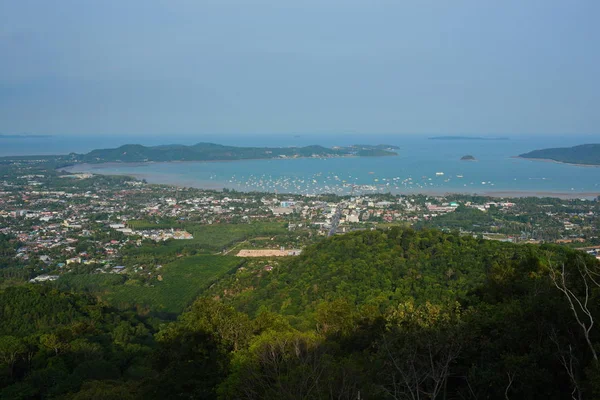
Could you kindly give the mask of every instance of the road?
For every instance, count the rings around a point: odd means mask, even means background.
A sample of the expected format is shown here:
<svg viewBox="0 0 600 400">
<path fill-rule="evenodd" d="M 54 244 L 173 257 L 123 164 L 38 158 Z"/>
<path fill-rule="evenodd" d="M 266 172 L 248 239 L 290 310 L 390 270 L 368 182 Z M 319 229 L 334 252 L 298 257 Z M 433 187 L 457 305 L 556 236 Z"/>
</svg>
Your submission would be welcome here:
<svg viewBox="0 0 600 400">
<path fill-rule="evenodd" d="M 337 230 L 340 220 L 342 211 L 344 208 L 344 203 L 339 203 L 338 207 L 337 205 L 336 211 L 333 217 L 332 221 L 331 228 L 328 234 L 328 237 L 333 236 Z"/>
</svg>

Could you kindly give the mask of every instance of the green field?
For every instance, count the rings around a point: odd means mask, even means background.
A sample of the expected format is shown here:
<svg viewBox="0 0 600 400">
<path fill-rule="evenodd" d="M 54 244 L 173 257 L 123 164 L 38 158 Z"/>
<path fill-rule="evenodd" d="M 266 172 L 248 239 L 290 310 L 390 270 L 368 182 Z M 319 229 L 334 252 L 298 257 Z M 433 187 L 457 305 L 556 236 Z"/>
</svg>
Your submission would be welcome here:
<svg viewBox="0 0 600 400">
<path fill-rule="evenodd" d="M 205 255 L 198 255 L 178 260 L 166 265 L 158 272 L 163 280 L 154 279 L 151 286 L 138 286 L 126 284 L 112 287 L 103 297 L 110 303 L 120 308 L 127 308 L 135 306 L 152 311 L 170 313 L 179 313 L 207 288 L 218 279 L 240 265 L 243 260 L 236 257 Z"/>
<path fill-rule="evenodd" d="M 205 289 L 218 279 L 243 262 L 240 258 L 214 254 L 249 239 L 287 235 L 288 231 L 283 223 L 220 224 L 208 225 L 186 222 L 164 220 L 157 223 L 146 221 L 130 221 L 129 226 L 135 229 L 160 229 L 173 228 L 184 229 L 193 234 L 194 238 L 190 240 L 172 240 L 156 243 L 146 243 L 139 247 L 130 247 L 123 250 L 122 264 L 130 267 L 138 265 L 147 266 L 164 265 L 163 269 L 157 270 L 151 279 L 151 286 L 134 276 L 123 284 L 111 282 L 108 286 L 101 282 L 96 282 L 96 275 L 89 281 L 81 282 L 74 278 L 72 283 L 79 288 L 84 288 L 95 293 L 108 302 L 120 308 L 136 307 L 141 312 L 179 313 Z M 157 279 L 155 274 L 161 275 L 162 281 Z"/>
<path fill-rule="evenodd" d="M 156 223 L 138 220 L 128 222 L 129 227 L 135 230 L 150 229 L 164 229 L 173 228 L 186 230 L 194 235 L 193 240 L 178 240 L 169 243 L 169 246 L 178 248 L 193 247 L 201 250 L 214 251 L 220 251 L 239 242 L 255 237 L 287 234 L 287 229 L 283 223 L 275 222 L 264 222 L 245 224 L 222 224 L 206 225 L 188 222 L 168 221 L 160 221 Z"/>
</svg>

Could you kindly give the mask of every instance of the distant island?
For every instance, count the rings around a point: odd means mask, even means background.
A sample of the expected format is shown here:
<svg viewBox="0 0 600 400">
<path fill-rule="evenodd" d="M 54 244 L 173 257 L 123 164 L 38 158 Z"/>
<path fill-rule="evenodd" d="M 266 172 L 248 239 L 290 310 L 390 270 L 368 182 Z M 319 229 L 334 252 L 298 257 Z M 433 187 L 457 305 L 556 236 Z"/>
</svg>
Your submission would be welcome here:
<svg viewBox="0 0 600 400">
<path fill-rule="evenodd" d="M 474 156 L 470 155 L 465 155 L 459 160 L 466 161 L 476 161 L 476 158 Z"/>
<path fill-rule="evenodd" d="M 509 138 L 507 137 L 487 137 L 465 136 L 438 136 L 436 137 L 430 137 L 427 139 L 432 140 L 509 140 Z"/>
<path fill-rule="evenodd" d="M 600 165 L 600 144 L 585 144 L 566 148 L 552 148 L 537 150 L 519 155 L 518 158 L 538 160 L 547 160 L 564 163 L 580 165 Z"/>
<path fill-rule="evenodd" d="M 53 136 L 47 135 L 35 135 L 25 134 L 21 135 L 13 134 L 0 134 L 0 139 L 16 139 L 35 138 L 48 138 Z"/>
<path fill-rule="evenodd" d="M 282 159 L 311 157 L 315 158 L 346 157 L 354 156 L 361 157 L 371 157 L 394 156 L 399 155 L 394 151 L 399 147 L 388 145 L 356 145 L 341 147 L 337 146 L 330 148 L 316 145 L 301 147 L 243 147 L 227 146 L 210 143 L 199 143 L 191 146 L 179 145 L 166 145 L 149 147 L 137 144 L 130 144 L 111 149 L 98 149 L 85 154 L 70 154 L 71 158 L 76 162 L 94 163 L 117 162 L 157 162 L 180 161 L 213 161 L 259 159 Z"/>
</svg>

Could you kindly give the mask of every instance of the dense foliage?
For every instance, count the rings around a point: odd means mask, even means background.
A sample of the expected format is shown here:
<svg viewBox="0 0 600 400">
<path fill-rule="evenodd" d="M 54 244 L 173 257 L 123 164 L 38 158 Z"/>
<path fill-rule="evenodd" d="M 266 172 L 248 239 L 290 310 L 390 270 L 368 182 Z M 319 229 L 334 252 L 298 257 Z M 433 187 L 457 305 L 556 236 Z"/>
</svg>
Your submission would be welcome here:
<svg viewBox="0 0 600 400">
<path fill-rule="evenodd" d="M 359 156 L 382 156 L 397 155 L 387 149 L 394 146 L 364 146 L 338 147 L 333 149 L 317 146 L 273 148 L 263 147 L 243 147 L 227 146 L 209 143 L 199 143 L 191 146 L 179 145 L 166 145 L 150 147 L 132 144 L 113 149 L 98 149 L 84 155 L 79 155 L 79 161 L 94 163 L 116 161 L 128 162 L 161 161 L 206 161 L 252 159 L 288 157 L 335 156 L 345 156 L 355 154 Z"/>
<path fill-rule="evenodd" d="M 95 381 L 105 381 L 98 384 L 111 385 L 113 380 L 130 379 L 144 374 L 147 369 L 144 362 L 152 343 L 152 327 L 132 315 L 117 313 L 85 296 L 64 293 L 45 287 L 11 287 L 0 293 L 0 388 L 0 399 L 39 398 L 55 398 L 70 392 L 80 392 L 83 384 L 96 385 Z"/>
<path fill-rule="evenodd" d="M 151 281 L 151 286 L 138 281 L 130 279 L 124 285 L 116 286 L 106 292 L 106 300 L 122 309 L 135 306 L 140 310 L 166 313 L 179 314 L 204 290 L 222 276 L 234 270 L 242 263 L 243 259 L 235 257 L 203 255 L 182 258 L 167 265 L 159 270 L 158 279 Z"/>
<path fill-rule="evenodd" d="M 585 144 L 567 148 L 553 148 L 537 150 L 518 156 L 523 158 L 540 159 L 552 160 L 566 163 L 590 165 L 596 165 L 600 164 L 600 144 Z"/>
<path fill-rule="evenodd" d="M 463 206 L 458 206 L 455 212 L 443 214 L 426 221 L 420 221 L 418 224 L 419 227 L 432 227 L 441 228 L 449 230 L 470 230 L 474 232 L 483 232 L 494 224 L 494 212 L 484 212 L 477 209 Z"/>
<path fill-rule="evenodd" d="M 217 283 L 174 321 L 158 326 L 153 320 L 109 308 L 85 296 L 66 293 L 44 287 L 9 288 L 0 293 L 0 332 L 1 398 L 132 399 L 184 398 L 189 399 L 415 399 L 598 398 L 600 387 L 597 352 L 600 336 L 594 321 L 599 315 L 599 262 L 584 253 L 556 246 L 517 245 L 428 230 L 393 229 L 385 231 L 368 231 L 332 237 L 306 249 L 303 255 L 268 270 L 247 265 Z"/>
<path fill-rule="evenodd" d="M 356 306 L 369 306 L 382 311 L 391 305 L 411 298 L 419 304 L 426 302 L 446 303 L 466 299 L 471 291 L 485 283 L 487 276 L 499 267 L 512 267 L 527 262 L 538 248 L 529 246 L 517 246 L 501 242 L 482 240 L 456 234 L 446 234 L 436 230 L 426 230 L 418 231 L 397 228 L 386 231 L 357 232 L 331 238 L 307 249 L 302 255 L 294 259 L 285 268 L 276 268 L 266 276 L 239 274 L 226 284 L 230 290 L 237 287 L 240 293 L 230 297 L 236 306 L 252 315 L 264 308 L 274 312 L 297 317 L 309 318 L 321 302 L 342 299 Z M 244 289 L 249 287 L 256 288 L 250 291 Z"/>
</svg>

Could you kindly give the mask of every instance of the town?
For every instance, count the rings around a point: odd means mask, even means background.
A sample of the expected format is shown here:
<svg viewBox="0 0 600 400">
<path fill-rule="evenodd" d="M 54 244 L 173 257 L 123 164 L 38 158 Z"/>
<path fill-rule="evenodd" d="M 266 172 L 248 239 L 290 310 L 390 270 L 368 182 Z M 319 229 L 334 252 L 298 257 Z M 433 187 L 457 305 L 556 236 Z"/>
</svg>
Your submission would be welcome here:
<svg viewBox="0 0 600 400">
<path fill-rule="evenodd" d="M 153 277 L 167 259 L 158 257 L 152 262 L 140 262 L 137 249 L 177 242 L 177 257 L 190 253 L 203 253 L 261 257 L 295 255 L 300 254 L 302 247 L 328 236 L 359 230 L 378 229 L 398 225 L 455 231 L 481 238 L 519 243 L 555 243 L 581 248 L 589 253 L 600 256 L 598 233 L 600 210 L 598 201 L 585 199 L 527 198 L 498 199 L 473 195 L 423 195 L 355 194 L 351 196 L 317 195 L 310 196 L 266 193 L 246 193 L 227 190 L 220 191 L 153 185 L 132 178 L 86 174 L 67 174 L 51 167 L 43 160 L 7 162 L 3 167 L 0 179 L 0 230 L 4 248 L 0 268 L 3 281 L 25 278 L 33 282 L 55 280 L 65 273 L 82 268 L 90 274 L 142 274 Z"/>
</svg>

